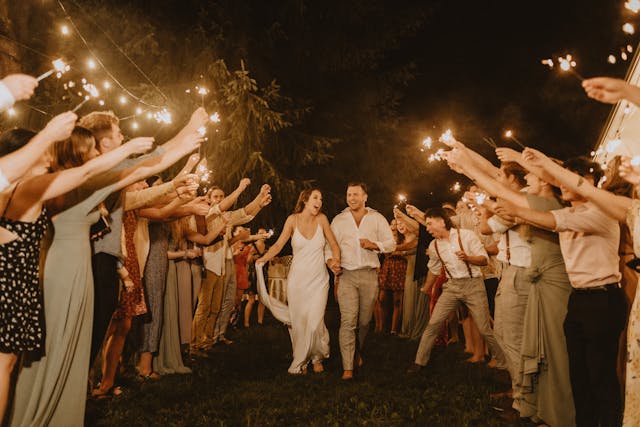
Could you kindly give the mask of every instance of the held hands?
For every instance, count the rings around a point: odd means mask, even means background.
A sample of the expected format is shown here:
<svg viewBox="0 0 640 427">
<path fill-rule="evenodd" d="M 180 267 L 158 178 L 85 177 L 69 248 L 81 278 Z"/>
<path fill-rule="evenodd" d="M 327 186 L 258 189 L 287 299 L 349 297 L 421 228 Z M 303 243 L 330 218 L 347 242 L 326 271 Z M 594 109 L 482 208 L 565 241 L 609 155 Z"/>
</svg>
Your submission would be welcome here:
<svg viewBox="0 0 640 427">
<path fill-rule="evenodd" d="M 2 81 L 7 87 L 16 101 L 27 100 L 33 95 L 35 89 L 38 85 L 38 81 L 34 77 L 23 74 L 12 74 L 5 77 Z"/>
<path fill-rule="evenodd" d="M 602 77 L 588 79 L 583 81 L 582 85 L 588 97 L 604 103 L 613 104 L 625 98 L 627 90 L 629 86 L 625 81 L 618 79 Z"/>
<path fill-rule="evenodd" d="M 150 150 L 152 147 L 155 140 L 153 137 L 138 137 L 128 141 L 124 146 L 125 146 L 130 155 L 137 154 L 141 154 Z"/>
<path fill-rule="evenodd" d="M 44 129 L 41 132 L 47 139 L 51 143 L 69 138 L 75 126 L 77 119 L 77 115 L 72 112 L 66 112 L 56 116 L 48 122 Z"/>
<path fill-rule="evenodd" d="M 330 258 L 332 259 L 327 260 L 327 265 L 332 272 L 333 272 L 333 274 L 337 276 L 341 274 L 342 271 L 340 259 L 338 258 Z"/>
</svg>

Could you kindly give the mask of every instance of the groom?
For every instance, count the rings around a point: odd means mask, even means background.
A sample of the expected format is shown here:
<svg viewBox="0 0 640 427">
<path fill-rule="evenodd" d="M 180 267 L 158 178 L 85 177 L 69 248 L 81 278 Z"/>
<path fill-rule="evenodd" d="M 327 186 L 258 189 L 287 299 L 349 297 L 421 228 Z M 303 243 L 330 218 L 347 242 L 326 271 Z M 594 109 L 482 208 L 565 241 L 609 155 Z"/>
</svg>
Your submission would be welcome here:
<svg viewBox="0 0 640 427">
<path fill-rule="evenodd" d="M 341 322 L 339 332 L 339 342 L 344 372 L 341 379 L 348 380 L 353 378 L 354 363 L 361 367 L 363 361 L 359 354 L 368 331 L 378 288 L 377 272 L 380 267 L 378 253 L 388 253 L 394 251 L 396 245 L 392 232 L 385 218 L 379 213 L 365 206 L 367 199 L 367 191 L 365 183 L 348 183 L 346 198 L 348 207 L 333 219 L 331 226 L 340 247 L 342 273 L 336 281 L 336 293 L 341 315 Z M 325 260 L 332 258 L 331 252 L 325 251 Z M 356 328 L 360 330 L 356 341 Z"/>
</svg>

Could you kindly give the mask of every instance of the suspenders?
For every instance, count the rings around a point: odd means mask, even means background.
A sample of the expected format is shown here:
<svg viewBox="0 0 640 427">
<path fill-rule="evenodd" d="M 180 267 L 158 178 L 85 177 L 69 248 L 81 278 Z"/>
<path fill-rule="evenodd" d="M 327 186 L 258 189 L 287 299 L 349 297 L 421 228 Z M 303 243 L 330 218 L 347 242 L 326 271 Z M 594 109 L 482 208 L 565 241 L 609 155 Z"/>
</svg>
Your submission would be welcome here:
<svg viewBox="0 0 640 427">
<path fill-rule="evenodd" d="M 434 244 L 436 252 L 437 255 L 449 278 L 453 278 L 453 277 L 449 271 L 446 266 L 446 264 L 443 260 L 440 254 L 438 246 L 438 239 L 435 239 Z M 464 250 L 462 243 L 460 234 L 460 230 L 456 228 L 459 246 L 461 251 L 465 251 Z M 467 268 L 469 274 L 469 278 L 472 278 L 472 271 L 470 266 L 469 263 L 465 261 L 465 264 Z"/>
</svg>

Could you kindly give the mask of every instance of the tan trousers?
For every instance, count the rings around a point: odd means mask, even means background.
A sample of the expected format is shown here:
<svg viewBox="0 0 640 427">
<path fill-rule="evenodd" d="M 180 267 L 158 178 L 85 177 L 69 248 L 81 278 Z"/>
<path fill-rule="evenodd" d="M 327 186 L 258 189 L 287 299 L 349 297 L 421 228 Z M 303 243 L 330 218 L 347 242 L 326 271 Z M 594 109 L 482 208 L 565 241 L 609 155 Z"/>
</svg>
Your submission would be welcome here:
<svg viewBox="0 0 640 427">
<path fill-rule="evenodd" d="M 214 324 L 219 316 L 222 299 L 223 284 L 224 276 L 220 276 L 206 269 L 206 276 L 202 281 L 198 297 L 198 303 L 194 317 L 192 327 L 192 336 L 191 347 L 195 349 L 200 349 L 214 344 L 213 337 Z"/>
<path fill-rule="evenodd" d="M 416 364 L 424 366 L 428 363 L 434 342 L 442 326 L 450 313 L 457 309 L 459 303 L 464 302 L 477 325 L 480 333 L 486 341 L 500 369 L 505 367 L 505 355 L 497 343 L 490 325 L 490 317 L 487 297 L 482 277 L 472 278 L 450 279 L 443 286 L 443 292 L 437 302 L 429 322 L 422 335 L 415 359 Z"/>
<path fill-rule="evenodd" d="M 358 331 L 358 342 L 359 350 L 362 349 L 369 327 L 378 290 L 377 269 L 363 269 L 354 271 L 344 270 L 340 276 L 337 295 L 341 316 L 341 320 L 339 332 L 339 340 L 343 370 L 353 370 L 353 366 L 356 344 L 356 327 Z"/>
</svg>

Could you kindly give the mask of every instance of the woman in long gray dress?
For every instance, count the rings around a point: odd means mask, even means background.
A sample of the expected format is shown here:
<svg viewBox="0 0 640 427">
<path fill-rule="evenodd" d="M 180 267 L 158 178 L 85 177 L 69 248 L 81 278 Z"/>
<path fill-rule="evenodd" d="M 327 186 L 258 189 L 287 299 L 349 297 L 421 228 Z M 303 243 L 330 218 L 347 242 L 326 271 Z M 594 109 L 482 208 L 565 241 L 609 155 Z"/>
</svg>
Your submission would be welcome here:
<svg viewBox="0 0 640 427">
<path fill-rule="evenodd" d="M 552 426 L 575 426 L 575 414 L 572 391 L 569 376 L 569 364 L 563 325 L 571 292 L 571 286 L 565 269 L 556 234 L 530 227 L 529 233 L 532 247 L 531 263 L 526 280 L 531 282 L 524 320 L 521 354 L 520 373 L 514 380 L 514 409 L 518 410 L 521 417 L 527 417 L 536 422 L 542 421 Z M 528 194 L 517 192 L 484 172 L 469 156 L 474 156 L 463 146 L 452 152 L 447 159 L 451 166 L 473 179 L 479 186 L 492 195 L 500 198 L 497 212 L 507 214 L 506 206 L 514 205 L 541 210 L 558 209 L 562 207 L 554 196 L 553 187 L 530 171 L 526 176 Z M 499 148 L 496 153 L 502 162 L 518 162 L 526 169 L 535 169 L 524 161 L 519 153 L 511 149 Z"/>
<path fill-rule="evenodd" d="M 10 426 L 30 427 L 45 426 L 83 426 L 88 375 L 93 314 L 93 281 L 89 235 L 90 226 L 97 221 L 100 215 L 96 208 L 111 192 L 119 190 L 159 171 L 157 167 L 137 167 L 107 172 L 54 202 L 50 207 L 55 214 L 52 218 L 55 233 L 45 262 L 43 286 L 46 326 L 48 331 L 45 342 L 45 356 L 23 369 L 18 379 L 15 396 L 15 407 Z M 96 155 L 95 149 L 87 152 L 91 154 L 70 156 L 69 153 L 77 153 L 78 147 L 72 146 L 54 151 L 53 170 L 63 169 L 73 165 L 74 161 L 81 163 Z M 73 144 L 70 140 L 59 143 Z"/>
</svg>

